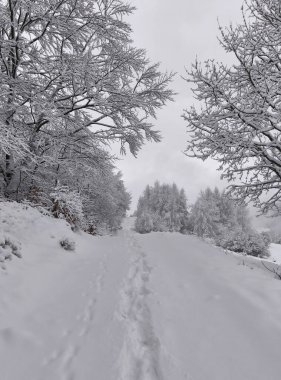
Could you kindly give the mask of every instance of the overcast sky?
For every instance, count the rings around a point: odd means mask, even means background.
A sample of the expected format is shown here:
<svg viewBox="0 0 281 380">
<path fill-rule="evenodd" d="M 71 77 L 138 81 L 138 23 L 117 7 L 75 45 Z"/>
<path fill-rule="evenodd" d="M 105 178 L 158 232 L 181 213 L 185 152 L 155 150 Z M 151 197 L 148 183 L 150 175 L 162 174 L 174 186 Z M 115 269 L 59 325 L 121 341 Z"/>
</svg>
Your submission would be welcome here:
<svg viewBox="0 0 281 380">
<path fill-rule="evenodd" d="M 138 8 L 130 19 L 133 29 L 134 46 L 147 49 L 147 54 L 152 62 L 161 62 L 162 71 L 176 71 L 178 74 L 172 86 L 178 94 L 174 103 L 168 103 L 166 107 L 159 111 L 157 119 L 154 123 L 157 130 L 160 130 L 163 138 L 161 143 L 147 143 L 140 152 L 137 159 L 128 154 L 117 163 L 117 167 L 122 171 L 126 187 L 132 193 L 132 210 L 134 210 L 139 196 L 147 184 L 153 184 L 157 179 L 161 182 L 174 183 L 184 188 L 190 203 L 194 202 L 200 190 L 209 186 L 223 188 L 224 184 L 220 181 L 220 174 L 216 169 L 218 163 L 210 162 L 204 162 L 186 157 L 183 153 L 188 138 L 185 126 L 185 122 L 181 117 L 183 110 L 194 103 L 189 85 L 179 77 L 185 73 L 185 67 L 188 69 L 197 56 L 200 61 L 210 58 L 226 62 L 231 62 L 232 58 L 225 53 L 217 39 L 218 33 L 218 19 L 221 26 L 226 26 L 231 22 L 236 23 L 241 20 L 241 10 L 242 0 L 134 0 L 130 2 Z"/>
</svg>

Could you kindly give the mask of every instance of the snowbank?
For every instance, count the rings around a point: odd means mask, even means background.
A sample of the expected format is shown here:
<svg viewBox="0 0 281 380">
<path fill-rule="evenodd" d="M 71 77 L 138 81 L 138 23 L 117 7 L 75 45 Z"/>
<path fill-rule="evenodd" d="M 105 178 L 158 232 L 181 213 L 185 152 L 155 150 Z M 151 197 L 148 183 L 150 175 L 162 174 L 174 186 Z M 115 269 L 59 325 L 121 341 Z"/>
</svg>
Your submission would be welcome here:
<svg viewBox="0 0 281 380">
<path fill-rule="evenodd" d="M 64 238 L 70 241 L 77 238 L 77 234 L 73 233 L 69 225 L 63 220 L 55 219 L 50 216 L 42 214 L 38 210 L 27 205 L 21 204 L 14 202 L 0 202 L 0 245 L 2 242 L 2 268 L 5 268 L 8 260 L 12 260 L 15 268 L 24 264 L 20 264 L 15 256 L 19 257 L 23 256 L 26 263 L 35 261 L 49 259 L 51 255 L 54 257 L 62 253 L 62 249 L 60 243 Z M 11 255 L 7 255 L 11 249 L 11 244 L 15 248 Z M 5 244 L 5 242 L 10 242 L 10 244 Z M 1 250 L 0 253 L 1 258 Z"/>
</svg>

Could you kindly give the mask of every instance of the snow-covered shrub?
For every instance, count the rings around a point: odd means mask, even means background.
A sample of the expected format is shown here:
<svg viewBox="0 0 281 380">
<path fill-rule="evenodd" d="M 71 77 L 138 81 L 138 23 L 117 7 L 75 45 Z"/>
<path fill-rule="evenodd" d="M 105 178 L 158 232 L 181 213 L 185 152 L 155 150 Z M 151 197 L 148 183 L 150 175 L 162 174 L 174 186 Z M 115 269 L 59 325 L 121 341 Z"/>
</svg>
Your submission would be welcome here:
<svg viewBox="0 0 281 380">
<path fill-rule="evenodd" d="M 82 201 L 80 195 L 77 191 L 70 190 L 67 186 L 57 186 L 50 195 L 52 199 L 53 204 L 52 209 L 52 213 L 55 218 L 62 218 L 67 220 L 71 225 L 76 225 L 82 228 L 85 227 L 85 220 L 83 210 L 83 206 Z"/>
<path fill-rule="evenodd" d="M 264 257 L 268 256 L 269 252 L 268 250 L 269 246 L 269 241 L 265 239 L 262 235 L 257 232 L 252 230 L 248 230 L 244 231 L 241 229 L 228 230 L 226 229 L 221 235 L 217 237 L 216 241 L 217 245 L 229 250 L 236 252 L 246 253 L 246 254 L 258 257 Z"/>
<path fill-rule="evenodd" d="M 70 251 L 74 251 L 76 246 L 74 241 L 73 241 L 68 238 L 64 238 L 60 240 L 60 246 L 65 250 Z"/>
<path fill-rule="evenodd" d="M 95 144 L 91 148 L 82 137 L 75 134 L 77 141 L 82 141 L 81 147 L 75 151 L 72 144 L 63 143 L 63 148 L 47 143 L 51 161 L 39 159 L 45 163 L 33 168 L 21 170 L 17 162 L 17 170 L 8 192 L 4 192 L 5 183 L 0 169 L 0 199 L 6 200 L 6 196 L 9 195 L 9 200 L 15 200 L 37 209 L 43 214 L 65 219 L 73 226 L 74 225 L 87 232 L 97 233 L 93 230 L 102 230 L 103 234 L 116 231 L 121 228 L 122 222 L 130 203 L 130 195 L 123 184 L 121 173 L 117 173 L 113 164 L 114 160 L 108 153 Z M 58 165 L 54 162 L 60 157 Z M 1 153 L 0 155 L 0 167 L 1 165 Z M 78 158 L 74 153 L 78 153 Z"/>
</svg>

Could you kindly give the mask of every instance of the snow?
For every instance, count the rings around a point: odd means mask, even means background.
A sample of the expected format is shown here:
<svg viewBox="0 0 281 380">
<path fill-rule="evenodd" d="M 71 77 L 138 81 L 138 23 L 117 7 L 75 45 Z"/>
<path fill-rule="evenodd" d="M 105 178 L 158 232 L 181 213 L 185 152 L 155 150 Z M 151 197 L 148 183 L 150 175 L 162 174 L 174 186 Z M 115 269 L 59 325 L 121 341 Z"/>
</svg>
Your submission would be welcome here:
<svg viewBox="0 0 281 380">
<path fill-rule="evenodd" d="M 281 282 L 273 278 L 270 272 L 244 265 L 240 259 L 206 243 L 196 237 L 170 233 L 155 233 L 140 235 L 131 230 L 132 218 L 127 220 L 122 231 L 117 236 L 95 237 L 80 233 L 74 233 L 65 222 L 42 215 L 38 211 L 15 204 L 0 203 L 0 238 L 7 234 L 13 240 L 21 243 L 22 258 L 13 257 L 0 272 L 0 380 L 170 380 L 266 380 L 279 380 L 281 369 L 280 355 L 281 323 Z M 65 238 L 75 242 L 76 251 L 64 251 L 58 242 Z"/>
<path fill-rule="evenodd" d="M 270 259 L 271 261 L 277 263 L 275 264 L 281 265 L 281 245 L 279 244 L 271 244 L 270 247 Z"/>
<path fill-rule="evenodd" d="M 227 250 L 222 250 L 228 255 L 232 255 L 237 261 L 239 265 L 244 265 L 248 266 L 252 269 L 255 267 L 264 270 L 272 271 L 270 272 L 277 278 L 281 279 L 281 245 L 272 243 L 269 247 L 269 257 L 258 257 L 247 255 L 244 253 L 239 253 Z"/>
</svg>

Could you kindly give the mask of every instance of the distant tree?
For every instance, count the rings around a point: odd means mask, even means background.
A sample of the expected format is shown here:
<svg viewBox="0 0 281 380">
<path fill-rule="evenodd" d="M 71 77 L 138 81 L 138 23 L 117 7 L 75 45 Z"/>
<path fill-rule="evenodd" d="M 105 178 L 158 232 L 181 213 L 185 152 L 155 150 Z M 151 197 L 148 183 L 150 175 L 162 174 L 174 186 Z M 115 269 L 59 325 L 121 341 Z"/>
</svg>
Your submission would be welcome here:
<svg viewBox="0 0 281 380">
<path fill-rule="evenodd" d="M 245 206 L 240 204 L 229 198 L 229 197 L 225 192 L 221 192 L 216 188 L 212 191 L 209 187 L 206 190 L 201 192 L 191 211 L 191 222 L 194 233 L 200 236 L 204 236 L 214 238 L 218 237 L 222 232 L 237 229 L 237 228 L 247 230 L 251 228 L 250 220 L 248 215 L 248 211 Z"/>
<path fill-rule="evenodd" d="M 218 232 L 217 228 L 218 216 L 219 211 L 217 206 L 212 198 L 212 194 L 210 189 L 208 189 L 204 192 L 201 192 L 199 197 L 195 203 L 192 209 L 191 215 L 191 219 L 193 228 L 193 232 L 197 235 L 201 237 L 206 236 L 210 237 L 212 236 L 216 236 Z"/>
<path fill-rule="evenodd" d="M 269 210 L 273 210 L 277 215 L 281 213 L 281 97 L 280 89 L 281 77 L 281 56 L 280 52 L 281 40 L 281 9 L 279 0 L 250 0 L 245 2 L 244 23 L 224 29 L 220 28 L 220 42 L 225 51 L 233 54 L 236 61 L 231 67 L 209 60 L 202 64 L 196 61 L 188 75 L 186 81 L 195 85 L 194 90 L 195 99 L 200 102 L 200 108 L 196 106 L 184 111 L 183 117 L 187 122 L 189 141 L 186 151 L 186 155 L 203 159 L 212 158 L 218 161 L 223 172 L 222 177 L 234 183 L 231 188 L 234 197 L 251 199 L 265 213 Z"/>
<path fill-rule="evenodd" d="M 247 208 L 231 199 L 225 192 L 220 192 L 216 187 L 213 192 L 209 187 L 206 190 L 201 192 L 197 200 L 192 208 L 190 220 L 192 229 L 195 234 L 201 237 L 211 238 L 217 245 L 230 250 L 238 252 L 243 252 L 255 256 L 264 256 L 268 255 L 268 248 L 270 241 L 269 236 L 265 234 L 260 234 L 252 228 Z"/>
<path fill-rule="evenodd" d="M 189 229 L 189 221 L 185 193 L 183 189 L 179 190 L 175 184 L 171 185 L 165 184 L 161 185 L 156 181 L 153 187 L 147 186 L 143 194 L 139 199 L 136 214 L 137 217 L 135 227 L 138 232 L 143 233 L 154 231 L 175 231 L 184 233 Z"/>
</svg>

